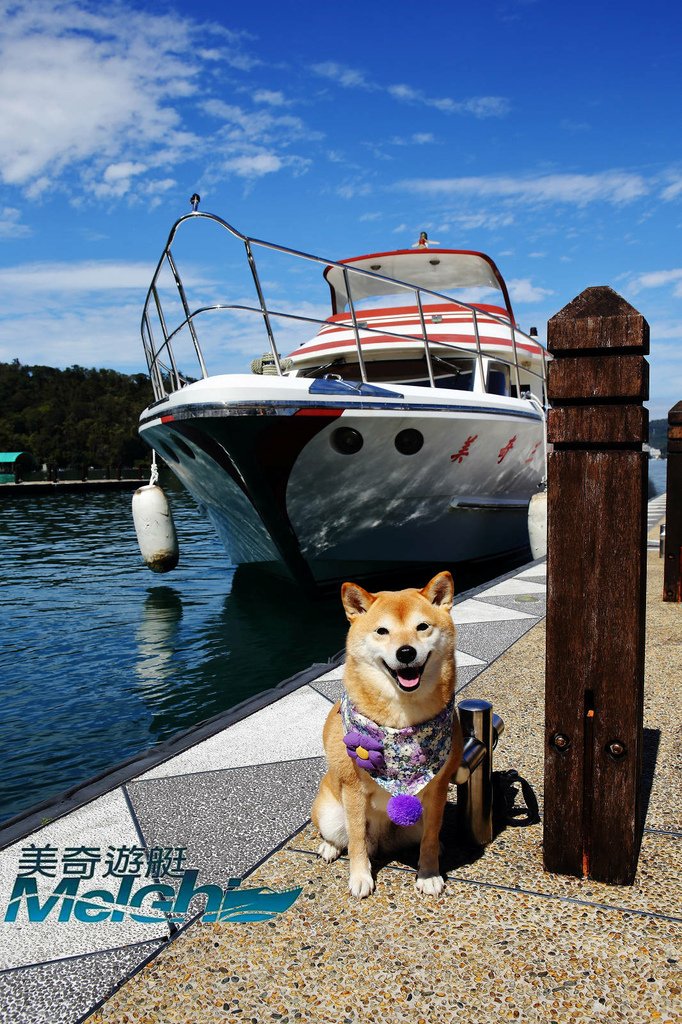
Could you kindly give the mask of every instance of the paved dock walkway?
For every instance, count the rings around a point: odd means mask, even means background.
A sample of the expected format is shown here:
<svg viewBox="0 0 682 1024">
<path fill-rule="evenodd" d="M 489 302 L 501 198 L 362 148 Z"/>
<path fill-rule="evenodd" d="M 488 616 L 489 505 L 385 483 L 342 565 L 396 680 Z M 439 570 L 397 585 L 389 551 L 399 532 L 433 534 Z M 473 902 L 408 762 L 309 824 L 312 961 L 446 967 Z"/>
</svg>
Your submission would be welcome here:
<svg viewBox="0 0 682 1024">
<path fill-rule="evenodd" d="M 22 853 L 32 843 L 57 847 L 187 849 L 187 867 L 200 869 L 201 884 L 242 877 L 242 888 L 302 889 L 291 909 L 267 922 L 209 924 L 190 919 L 177 931 L 162 923 L 29 923 L 24 920 L 0 925 L 0 1019 L 15 1024 L 72 1024 L 86 1018 L 94 1024 L 163 1024 L 225 1021 L 398 1022 L 579 1021 L 678 1022 L 682 1017 L 682 927 L 679 721 L 682 717 L 678 682 L 682 676 L 681 607 L 661 602 L 662 563 L 653 549 L 649 558 L 645 719 L 645 828 L 637 878 L 633 887 L 615 887 L 543 873 L 540 825 L 503 827 L 485 852 L 459 846 L 453 813 L 448 815 L 444 836 L 447 886 L 441 898 L 421 897 L 414 891 L 414 865 L 409 856 L 380 867 L 375 895 L 361 902 L 348 896 L 346 858 L 327 867 L 315 857 L 316 837 L 306 818 L 323 768 L 320 727 L 341 686 L 341 667 L 322 667 L 258 709 L 243 708 L 243 716 L 174 751 L 152 767 L 129 765 L 115 786 L 39 829 L 30 816 L 11 827 L 10 844 L 0 855 L 0 914 L 4 912 Z M 490 699 L 507 724 L 496 755 L 496 771 L 514 768 L 532 785 L 542 810 L 545 565 L 536 564 L 467 596 L 453 609 L 458 628 L 458 687 L 463 695 Z M 110 888 L 98 863 L 90 887 Z"/>
</svg>

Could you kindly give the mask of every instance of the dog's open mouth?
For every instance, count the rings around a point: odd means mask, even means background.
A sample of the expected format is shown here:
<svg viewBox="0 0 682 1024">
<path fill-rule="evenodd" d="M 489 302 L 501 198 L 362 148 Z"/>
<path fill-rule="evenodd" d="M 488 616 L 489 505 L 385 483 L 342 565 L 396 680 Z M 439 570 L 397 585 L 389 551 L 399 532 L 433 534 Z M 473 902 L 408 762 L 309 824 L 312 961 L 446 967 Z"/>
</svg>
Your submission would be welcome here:
<svg viewBox="0 0 682 1024">
<path fill-rule="evenodd" d="M 408 692 L 416 690 L 419 687 L 424 669 L 428 660 L 429 654 L 421 666 L 402 666 L 397 670 L 392 669 L 384 660 L 385 667 L 401 689 Z"/>
</svg>

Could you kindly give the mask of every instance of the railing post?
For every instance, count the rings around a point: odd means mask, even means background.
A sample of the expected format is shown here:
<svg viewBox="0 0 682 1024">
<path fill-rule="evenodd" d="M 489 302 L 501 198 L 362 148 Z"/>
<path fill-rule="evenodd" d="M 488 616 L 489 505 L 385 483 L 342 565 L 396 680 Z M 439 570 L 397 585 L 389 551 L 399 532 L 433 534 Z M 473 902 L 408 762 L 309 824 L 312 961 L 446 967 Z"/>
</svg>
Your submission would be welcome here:
<svg viewBox="0 0 682 1024">
<path fill-rule="evenodd" d="M 642 316 L 610 287 L 595 287 L 586 289 L 548 322 L 548 348 L 554 358 L 549 365 L 548 439 L 554 446 L 548 457 L 548 530 L 544 862 L 549 871 L 585 876 L 615 884 L 631 884 L 635 874 L 641 834 L 639 791 L 641 770 L 646 569 L 647 456 L 641 449 L 648 436 L 647 414 L 641 402 L 648 396 L 648 325 Z"/>
<path fill-rule="evenodd" d="M 666 515 L 663 601 L 682 602 L 682 402 L 678 402 L 668 413 L 668 443 L 666 497 Z"/>
</svg>

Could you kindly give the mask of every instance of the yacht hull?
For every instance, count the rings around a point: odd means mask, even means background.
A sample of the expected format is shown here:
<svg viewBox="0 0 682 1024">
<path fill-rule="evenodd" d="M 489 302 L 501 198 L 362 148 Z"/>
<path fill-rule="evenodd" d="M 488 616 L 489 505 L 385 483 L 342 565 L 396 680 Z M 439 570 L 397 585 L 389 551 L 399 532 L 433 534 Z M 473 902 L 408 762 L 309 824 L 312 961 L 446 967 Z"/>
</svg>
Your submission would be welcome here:
<svg viewBox="0 0 682 1024">
<path fill-rule="evenodd" d="M 252 394 L 254 379 L 238 375 L 196 382 L 144 411 L 140 428 L 142 436 L 165 459 L 184 486 L 207 511 L 234 564 L 281 561 L 298 583 L 315 584 L 343 576 L 344 567 L 363 563 L 394 568 L 402 563 L 457 563 L 507 554 L 528 546 L 527 508 L 544 475 L 544 428 L 542 415 L 527 400 L 391 385 L 364 388 L 367 393 L 311 394 L 310 381 L 293 378 L 273 378 L 257 397 Z"/>
</svg>

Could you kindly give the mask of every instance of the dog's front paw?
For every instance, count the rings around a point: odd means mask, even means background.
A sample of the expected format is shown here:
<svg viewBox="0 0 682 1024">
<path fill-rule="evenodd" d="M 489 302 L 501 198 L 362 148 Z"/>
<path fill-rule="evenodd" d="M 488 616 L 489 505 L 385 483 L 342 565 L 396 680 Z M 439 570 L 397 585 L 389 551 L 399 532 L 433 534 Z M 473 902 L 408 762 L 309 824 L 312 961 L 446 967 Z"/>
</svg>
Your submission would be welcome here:
<svg viewBox="0 0 682 1024">
<path fill-rule="evenodd" d="M 353 896 L 361 899 L 367 897 L 374 891 L 375 883 L 373 878 L 370 872 L 359 872 L 351 873 L 349 883 L 349 891 Z"/>
<path fill-rule="evenodd" d="M 317 854 L 326 864 L 330 864 L 336 860 L 341 854 L 341 849 L 328 841 L 322 841 L 318 847 Z"/>
<path fill-rule="evenodd" d="M 417 891 L 423 894 L 436 896 L 441 894 L 445 887 L 445 882 L 442 876 L 433 874 L 422 877 L 419 874 L 415 882 L 415 887 Z"/>
</svg>

